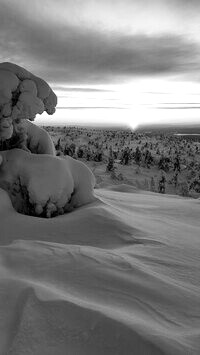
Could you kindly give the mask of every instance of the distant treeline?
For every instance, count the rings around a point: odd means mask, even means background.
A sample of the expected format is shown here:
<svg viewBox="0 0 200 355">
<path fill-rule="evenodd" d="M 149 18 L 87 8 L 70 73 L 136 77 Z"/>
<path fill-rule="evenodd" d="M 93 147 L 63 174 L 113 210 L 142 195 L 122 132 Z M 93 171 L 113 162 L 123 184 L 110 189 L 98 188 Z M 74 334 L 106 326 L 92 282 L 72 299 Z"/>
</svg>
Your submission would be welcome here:
<svg viewBox="0 0 200 355">
<path fill-rule="evenodd" d="M 191 135 L 195 134 L 196 135 L 200 134 L 200 125 L 153 125 L 149 126 L 142 126 L 138 127 L 137 132 L 139 133 L 158 134 L 184 134 Z"/>
</svg>

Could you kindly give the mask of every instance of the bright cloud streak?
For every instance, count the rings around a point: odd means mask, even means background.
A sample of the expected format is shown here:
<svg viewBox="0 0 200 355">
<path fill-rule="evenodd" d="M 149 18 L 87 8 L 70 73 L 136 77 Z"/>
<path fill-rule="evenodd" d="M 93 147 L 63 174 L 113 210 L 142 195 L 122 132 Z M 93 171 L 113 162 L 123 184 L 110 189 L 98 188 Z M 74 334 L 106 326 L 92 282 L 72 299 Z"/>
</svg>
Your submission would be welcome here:
<svg viewBox="0 0 200 355">
<path fill-rule="evenodd" d="M 42 116 L 37 118 L 37 122 L 47 124 L 47 119 L 50 124 L 56 123 L 65 124 L 78 124 L 82 125 L 86 124 L 93 125 L 126 125 L 134 129 L 140 124 L 184 122 L 199 122 L 200 110 L 200 101 L 199 88 L 197 83 L 192 83 L 178 82 L 174 80 L 169 81 L 158 79 L 153 79 L 149 80 L 141 79 L 128 84 L 109 86 L 109 90 L 103 90 L 103 88 L 95 87 L 88 88 L 80 87 L 75 88 L 66 87 L 66 90 L 55 90 L 58 96 L 58 108 L 56 113 L 50 120 L 46 117 Z"/>
</svg>

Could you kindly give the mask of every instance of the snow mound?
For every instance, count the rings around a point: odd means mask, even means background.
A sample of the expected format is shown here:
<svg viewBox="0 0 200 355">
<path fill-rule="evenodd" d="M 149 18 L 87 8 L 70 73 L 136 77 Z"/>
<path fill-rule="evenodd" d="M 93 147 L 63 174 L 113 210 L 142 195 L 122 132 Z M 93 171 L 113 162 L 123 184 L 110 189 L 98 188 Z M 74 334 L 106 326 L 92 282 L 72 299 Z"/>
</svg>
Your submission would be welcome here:
<svg viewBox="0 0 200 355">
<path fill-rule="evenodd" d="M 8 192 L 12 201 L 14 208 L 19 212 L 35 216 L 49 217 L 59 215 L 81 206 L 94 200 L 93 190 L 95 182 L 94 176 L 85 164 L 69 157 L 64 159 L 50 155 L 36 154 L 32 154 L 20 149 L 14 149 L 0 152 L 0 186 Z"/>
<path fill-rule="evenodd" d="M 169 195 L 163 200 L 159 194 L 133 193 L 123 193 L 105 190 L 95 190 L 98 199 L 70 213 L 50 219 L 37 218 L 17 213 L 12 206 L 6 192 L 0 189 L 0 226 L 0 353 L 16 355 L 30 354 L 59 355 L 71 354 L 120 355 L 124 354 L 151 355 L 196 355 L 200 353 L 200 281 L 199 277 L 200 261 L 199 256 L 200 240 L 199 201 L 187 199 L 177 199 Z"/>
</svg>

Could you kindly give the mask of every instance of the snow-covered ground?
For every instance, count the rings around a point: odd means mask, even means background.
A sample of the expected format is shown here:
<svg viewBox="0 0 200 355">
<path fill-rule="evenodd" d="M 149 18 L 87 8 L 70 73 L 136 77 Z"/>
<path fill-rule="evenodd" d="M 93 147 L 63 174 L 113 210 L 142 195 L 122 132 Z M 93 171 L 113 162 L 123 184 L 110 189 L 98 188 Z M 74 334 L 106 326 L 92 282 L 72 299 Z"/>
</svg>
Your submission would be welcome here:
<svg viewBox="0 0 200 355">
<path fill-rule="evenodd" d="M 70 354 L 83 355 L 118 355 L 147 354 L 196 355 L 200 353 L 200 260 L 199 256 L 200 244 L 200 221 L 199 217 L 200 201 L 173 196 L 137 191 L 132 187 L 116 185 L 114 190 L 98 189 L 96 193 L 100 200 L 79 208 L 68 214 L 49 219 L 27 216 L 18 213 L 14 210 L 6 192 L 0 189 L 0 275 L 0 354 L 63 355 Z"/>
</svg>

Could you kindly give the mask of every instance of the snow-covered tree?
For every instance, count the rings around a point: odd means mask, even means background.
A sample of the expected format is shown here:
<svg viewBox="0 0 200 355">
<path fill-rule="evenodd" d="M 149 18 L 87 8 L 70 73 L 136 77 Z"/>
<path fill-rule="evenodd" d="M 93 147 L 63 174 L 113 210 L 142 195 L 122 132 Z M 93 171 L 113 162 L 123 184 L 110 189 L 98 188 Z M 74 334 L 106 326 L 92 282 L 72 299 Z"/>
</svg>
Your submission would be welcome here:
<svg viewBox="0 0 200 355">
<path fill-rule="evenodd" d="M 48 133 L 43 129 L 33 124 L 32 122 L 37 114 L 41 114 L 45 111 L 50 115 L 54 113 L 57 102 L 57 97 L 48 84 L 42 79 L 34 75 L 25 69 L 17 65 L 10 63 L 0 63 L 0 187 L 7 191 L 15 208 L 18 212 L 41 217 L 50 217 L 65 213 L 76 207 L 83 205 L 94 200 L 93 190 L 95 182 L 94 176 L 87 166 L 70 157 L 60 158 L 55 156 L 55 149 L 52 141 Z"/>
</svg>

